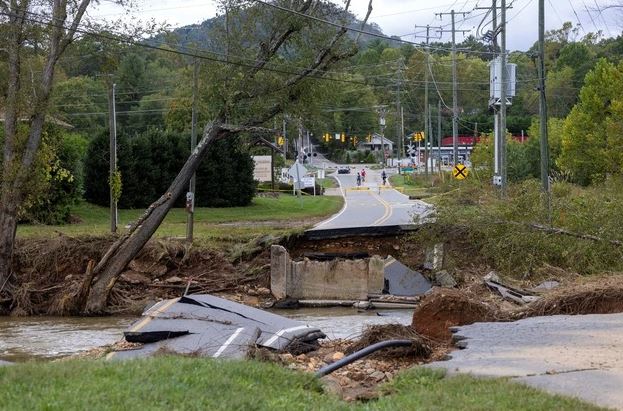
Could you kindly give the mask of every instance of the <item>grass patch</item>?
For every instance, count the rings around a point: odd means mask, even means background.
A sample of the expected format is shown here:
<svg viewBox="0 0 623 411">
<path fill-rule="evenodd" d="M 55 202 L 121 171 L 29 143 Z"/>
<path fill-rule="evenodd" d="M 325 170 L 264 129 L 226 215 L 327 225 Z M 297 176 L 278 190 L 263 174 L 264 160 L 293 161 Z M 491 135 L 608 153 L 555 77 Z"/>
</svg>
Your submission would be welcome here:
<svg viewBox="0 0 623 411">
<path fill-rule="evenodd" d="M 620 217 L 623 213 L 623 179 L 613 178 L 602 184 L 590 187 L 580 187 L 564 182 L 555 182 L 552 187 L 551 208 L 551 223 L 548 216 L 547 197 L 541 192 L 539 180 L 528 180 L 510 185 L 504 198 L 500 194 L 499 190 L 491 186 L 488 181 L 479 181 L 474 178 L 457 183 L 453 182 L 447 186 L 455 188 L 430 200 L 436 207 L 436 224 L 415 235 L 425 243 L 443 242 L 456 252 L 447 259 L 449 267 L 470 263 L 482 263 L 506 275 L 522 280 L 538 280 L 558 275 L 551 268 L 584 275 L 623 271 L 623 246 L 611 243 L 623 241 L 623 233 L 620 228 Z M 594 236 L 590 239 L 558 234 L 538 228 L 550 226 L 581 235 Z"/>
<path fill-rule="evenodd" d="M 558 395 L 551 395 L 530 387 L 503 379 L 476 378 L 465 375 L 444 378 L 444 371 L 418 368 L 414 368 L 399 375 L 386 389 L 390 395 L 384 397 L 365 409 L 372 410 L 442 410 L 446 409 L 465 410 L 595 410 L 601 409 L 578 400 Z"/>
<path fill-rule="evenodd" d="M 276 198 L 255 198 L 249 207 L 218 208 L 196 208 L 194 228 L 196 238 L 201 241 L 215 238 L 243 236 L 252 237 L 261 234 L 271 234 L 277 231 L 287 231 L 292 228 L 286 223 L 321 218 L 338 212 L 342 208 L 343 198 L 336 196 L 305 196 L 300 199 L 285 194 Z M 81 203 L 72 208 L 72 214 L 79 219 L 80 223 L 55 226 L 31 225 L 20 225 L 16 234 L 21 237 L 45 237 L 62 233 L 68 235 L 103 235 L 109 232 L 109 209 L 87 203 Z M 172 209 L 156 233 L 160 237 L 176 237 L 185 235 L 187 215 L 184 209 Z M 125 226 L 138 218 L 145 210 L 119 210 L 119 225 L 121 233 Z M 279 222 L 283 224 L 253 224 L 255 222 Z M 307 225 L 302 223 L 300 229 Z"/>
<path fill-rule="evenodd" d="M 426 198 L 436 194 L 445 192 L 454 188 L 454 183 L 449 175 L 445 174 L 440 175 L 436 172 L 429 174 L 429 177 L 422 173 L 395 174 L 389 177 L 390 184 L 395 187 L 404 187 L 404 194 L 418 198 Z"/>
<path fill-rule="evenodd" d="M 466 376 L 445 378 L 441 372 L 424 369 L 414 369 L 402 374 L 385 388 L 389 396 L 366 403 L 346 403 L 331 395 L 324 394 L 320 384 L 312 375 L 295 372 L 273 364 L 176 357 L 159 357 L 150 359 L 119 362 L 76 360 L 52 363 L 28 363 L 13 367 L 0 367 L 0 409 L 91 410 L 119 410 L 128 408 L 160 410 L 367 410 L 451 409 L 484 410 L 498 410 L 599 409 L 579 401 L 549 394 L 501 379 L 477 379 Z"/>
<path fill-rule="evenodd" d="M 326 189 L 329 188 L 337 188 L 339 187 L 337 182 L 334 178 L 328 177 L 329 178 L 319 179 L 316 180 L 318 184 L 322 187 Z"/>
</svg>

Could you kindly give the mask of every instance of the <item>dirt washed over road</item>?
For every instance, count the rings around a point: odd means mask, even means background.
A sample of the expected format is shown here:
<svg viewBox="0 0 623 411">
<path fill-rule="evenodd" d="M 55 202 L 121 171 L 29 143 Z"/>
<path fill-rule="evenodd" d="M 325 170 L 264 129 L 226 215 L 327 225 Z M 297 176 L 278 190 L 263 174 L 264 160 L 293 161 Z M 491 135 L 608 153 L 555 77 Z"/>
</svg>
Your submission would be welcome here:
<svg viewBox="0 0 623 411">
<path fill-rule="evenodd" d="M 528 318 L 513 322 L 479 323 L 458 327 L 455 336 L 464 339 L 459 342 L 465 349 L 452 352 L 452 360 L 432 363 L 430 367 L 445 368 L 452 373 L 468 373 L 482 376 L 511 377 L 520 382 L 549 391 L 579 398 L 602 406 L 623 409 L 623 326 L 623 313 L 615 314 L 561 315 Z"/>
</svg>

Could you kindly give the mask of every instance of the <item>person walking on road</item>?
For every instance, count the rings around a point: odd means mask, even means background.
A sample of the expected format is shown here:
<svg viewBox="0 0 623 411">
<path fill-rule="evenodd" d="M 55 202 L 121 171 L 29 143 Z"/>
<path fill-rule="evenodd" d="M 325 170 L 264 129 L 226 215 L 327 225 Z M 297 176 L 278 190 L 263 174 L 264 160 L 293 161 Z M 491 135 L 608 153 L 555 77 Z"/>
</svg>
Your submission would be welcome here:
<svg viewBox="0 0 623 411">
<path fill-rule="evenodd" d="M 361 186 L 362 180 L 361 174 L 359 173 L 357 173 L 357 185 L 358 187 Z"/>
<path fill-rule="evenodd" d="M 362 182 L 363 183 L 365 183 L 366 173 L 365 168 L 362 168 L 361 172 Z"/>
<path fill-rule="evenodd" d="M 382 172 L 382 181 L 384 187 L 386 185 L 387 175 L 384 169 Z"/>
</svg>

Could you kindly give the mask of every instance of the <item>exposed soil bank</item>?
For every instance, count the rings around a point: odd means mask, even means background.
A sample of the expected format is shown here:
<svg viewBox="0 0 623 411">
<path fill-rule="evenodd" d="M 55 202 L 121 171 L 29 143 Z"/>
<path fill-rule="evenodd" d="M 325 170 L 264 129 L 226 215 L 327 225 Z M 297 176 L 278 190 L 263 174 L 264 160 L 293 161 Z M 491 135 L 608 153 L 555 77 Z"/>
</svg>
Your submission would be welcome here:
<svg viewBox="0 0 623 411">
<path fill-rule="evenodd" d="M 261 298 L 269 296 L 270 256 L 267 248 L 273 239 L 263 239 L 252 244 L 233 255 L 226 255 L 223 251 L 195 246 L 176 240 L 151 240 L 137 257 L 131 262 L 114 287 L 108 303 L 108 313 L 140 313 L 147 304 L 159 299 L 176 297 L 182 294 L 190 283 L 189 293 L 222 293 L 231 294 L 233 299 L 241 299 L 242 293 L 255 298 L 246 298 L 245 303 L 258 305 Z M 114 241 L 113 236 L 99 237 L 70 237 L 61 235 L 50 239 L 22 239 L 18 241 L 14 261 L 14 274 L 11 283 L 11 298 L 0 299 L 0 314 L 22 315 L 71 315 L 72 300 L 83 281 L 89 260 L 98 261 Z"/>
</svg>

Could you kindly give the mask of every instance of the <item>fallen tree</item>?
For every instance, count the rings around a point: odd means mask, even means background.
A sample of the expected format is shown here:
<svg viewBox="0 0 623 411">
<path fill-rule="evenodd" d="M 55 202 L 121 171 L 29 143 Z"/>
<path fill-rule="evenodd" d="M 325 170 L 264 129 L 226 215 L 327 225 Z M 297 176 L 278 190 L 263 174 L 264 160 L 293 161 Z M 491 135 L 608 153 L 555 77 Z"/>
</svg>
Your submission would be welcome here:
<svg viewBox="0 0 623 411">
<path fill-rule="evenodd" d="M 235 85 L 236 89 L 229 90 L 222 95 L 224 102 L 211 122 L 205 126 L 200 141 L 166 192 L 149 207 L 137 222 L 133 224 L 127 233 L 118 238 L 94 268 L 87 273 L 83 290 L 89 289 L 88 296 L 84 291 L 77 300 L 77 310 L 87 314 L 99 314 L 105 311 L 107 299 L 117 280 L 125 268 L 153 235 L 173 206 L 176 199 L 186 191 L 188 183 L 204 157 L 210 144 L 216 140 L 230 137 L 242 133 L 275 133 L 262 126 L 293 104 L 305 97 L 302 85 L 312 79 L 317 79 L 325 76 L 328 68 L 338 62 L 354 55 L 357 51 L 356 42 L 350 42 L 346 39 L 350 0 L 346 2 L 342 24 L 324 45 L 307 45 L 314 52 L 303 70 L 278 69 L 281 73 L 290 76 L 279 82 L 279 87 L 256 77 L 265 70 L 276 70 L 268 65 L 283 58 L 279 53 L 286 44 L 294 39 L 298 42 L 313 42 L 314 34 L 319 31 L 314 20 L 306 18 L 319 10 L 322 2 L 311 0 L 285 1 L 293 9 L 291 13 L 280 11 L 279 18 L 269 13 L 263 15 L 270 19 L 269 39 L 260 41 L 253 63 L 244 63 L 240 78 Z M 255 109 L 235 126 L 227 122 L 237 106 L 242 104 L 251 106 Z M 230 8 L 245 6 L 245 2 L 227 1 L 225 5 Z M 271 105 L 261 107 L 259 101 L 271 98 L 275 100 Z M 228 74 L 225 81 L 230 86 L 233 75 Z M 370 1 L 368 13 L 363 23 L 364 26 L 372 10 Z M 229 38 L 224 42 L 229 45 Z"/>
</svg>

